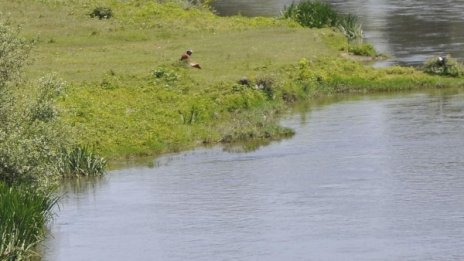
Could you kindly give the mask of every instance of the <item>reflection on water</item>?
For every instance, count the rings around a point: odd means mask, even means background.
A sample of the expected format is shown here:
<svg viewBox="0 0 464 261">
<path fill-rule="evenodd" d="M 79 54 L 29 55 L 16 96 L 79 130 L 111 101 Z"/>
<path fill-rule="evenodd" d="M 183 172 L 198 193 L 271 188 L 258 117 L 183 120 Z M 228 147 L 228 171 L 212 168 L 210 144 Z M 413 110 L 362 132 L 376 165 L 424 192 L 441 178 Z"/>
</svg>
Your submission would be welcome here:
<svg viewBox="0 0 464 261">
<path fill-rule="evenodd" d="M 464 260 L 464 174 L 464 94 L 448 90 L 389 97 L 360 97 L 355 101 L 348 100 L 334 104 L 311 107 L 309 112 L 303 112 L 285 120 L 284 124 L 296 130 L 295 137 L 246 153 L 231 153 L 219 148 L 203 149 L 167 156 L 156 160 L 156 168 L 136 167 L 111 172 L 96 188 L 88 184 L 68 194 L 51 230 L 54 237 L 48 241 L 44 260 L 203 260 Z"/>
<path fill-rule="evenodd" d="M 460 59 L 464 59 L 464 15 L 464 2 L 459 0 L 445 0 L 441 1 L 429 0 L 356 0 L 347 1 L 341 0 L 326 0 L 342 11 L 358 15 L 362 21 L 367 41 L 373 43 L 379 51 L 389 54 L 395 57 L 392 61 L 407 64 L 420 64 L 430 56 L 450 54 Z M 240 13 L 244 15 L 260 15 L 275 16 L 279 15 L 284 6 L 289 4 L 294 0 L 218 0 L 214 7 L 222 14 L 228 15 Z"/>
</svg>

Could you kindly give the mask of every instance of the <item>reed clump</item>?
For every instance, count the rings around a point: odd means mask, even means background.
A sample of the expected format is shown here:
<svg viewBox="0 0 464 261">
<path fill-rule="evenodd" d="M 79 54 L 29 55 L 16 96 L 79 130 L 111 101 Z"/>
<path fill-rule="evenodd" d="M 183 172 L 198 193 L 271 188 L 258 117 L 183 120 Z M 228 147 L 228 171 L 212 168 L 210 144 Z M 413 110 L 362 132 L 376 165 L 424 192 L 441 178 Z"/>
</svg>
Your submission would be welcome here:
<svg viewBox="0 0 464 261">
<path fill-rule="evenodd" d="M 1 182 L 0 184 L 0 260 L 14 261 L 17 260 L 28 260 L 37 255 L 36 247 L 42 240 L 45 232 L 44 227 L 46 223 L 52 219 L 53 215 L 52 209 L 57 203 L 58 197 L 52 194 L 50 190 L 42 189 L 31 186 L 9 186 Z"/>
<path fill-rule="evenodd" d="M 100 176 L 104 174 L 106 168 L 107 162 L 105 158 L 99 156 L 90 149 L 86 147 L 76 147 L 63 153 L 63 165 L 62 172 L 65 177 L 76 177 L 87 176 L 85 177 L 94 176 Z"/>
<path fill-rule="evenodd" d="M 282 10 L 282 17 L 294 20 L 301 25 L 305 27 L 314 28 L 334 27 L 339 29 L 345 36 L 349 40 L 353 40 L 362 39 L 363 35 L 362 26 L 357 16 L 350 14 L 343 14 L 334 9 L 330 4 L 320 1 L 304 0 L 298 3 L 294 2 Z"/>
</svg>

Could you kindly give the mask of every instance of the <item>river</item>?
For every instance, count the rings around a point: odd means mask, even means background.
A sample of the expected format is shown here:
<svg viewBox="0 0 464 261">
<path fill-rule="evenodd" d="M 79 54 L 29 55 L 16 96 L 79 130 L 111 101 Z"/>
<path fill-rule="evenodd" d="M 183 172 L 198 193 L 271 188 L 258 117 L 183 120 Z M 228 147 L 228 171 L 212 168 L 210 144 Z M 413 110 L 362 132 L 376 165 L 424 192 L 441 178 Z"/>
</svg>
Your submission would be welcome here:
<svg viewBox="0 0 464 261">
<path fill-rule="evenodd" d="M 378 51 L 389 55 L 393 58 L 380 65 L 398 64 L 419 66 L 429 57 L 449 54 L 459 59 L 464 60 L 464 7 L 464 1 L 458 0 L 354 0 L 347 1 L 342 0 L 326 0 L 342 12 L 356 14 L 362 22 L 366 41 L 372 43 Z M 289 5 L 293 0 L 217 0 L 213 7 L 221 14 L 226 15 L 239 14 L 251 16 L 278 16 L 285 5 Z"/>
<path fill-rule="evenodd" d="M 51 237 L 46 243 L 44 257 L 46 261 L 119 260 L 151 260 L 174 261 L 197 260 L 261 260 L 265 261 L 300 260 L 464 260 L 464 92 L 453 90 L 435 90 L 426 92 L 378 96 L 360 96 L 331 103 L 311 106 L 284 119 L 282 124 L 295 129 L 296 135 L 290 139 L 276 142 L 252 152 L 236 152 L 218 147 L 206 148 L 161 157 L 146 166 L 135 166 L 113 171 L 99 181 L 86 181 L 64 188 L 67 192 L 58 215 L 51 227 Z"/>
</svg>

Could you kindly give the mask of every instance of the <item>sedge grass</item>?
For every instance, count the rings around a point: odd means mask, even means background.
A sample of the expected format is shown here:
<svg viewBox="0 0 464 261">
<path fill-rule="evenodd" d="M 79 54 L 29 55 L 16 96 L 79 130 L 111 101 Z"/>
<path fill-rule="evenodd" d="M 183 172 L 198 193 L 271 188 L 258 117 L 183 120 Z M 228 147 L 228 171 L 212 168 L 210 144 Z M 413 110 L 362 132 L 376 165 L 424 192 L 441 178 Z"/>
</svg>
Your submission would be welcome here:
<svg viewBox="0 0 464 261">
<path fill-rule="evenodd" d="M 86 147 L 76 147 L 68 151 L 63 152 L 63 157 L 62 161 L 63 163 L 62 172 L 65 177 L 82 177 L 80 176 L 93 177 L 100 176 L 104 174 L 106 169 L 107 161 L 103 158 L 98 156 L 90 149 Z"/>
<path fill-rule="evenodd" d="M 45 231 L 44 226 L 52 217 L 52 208 L 57 202 L 57 198 L 51 194 L 51 192 L 29 186 L 16 186 L 10 187 L 0 182 L 0 260 L 28 260 L 32 257 L 37 255 L 36 249 L 39 243 L 43 240 Z"/>
<path fill-rule="evenodd" d="M 330 4 L 321 1 L 304 0 L 298 3 L 293 2 L 282 11 L 282 16 L 285 18 L 294 20 L 301 25 L 305 27 L 316 28 L 331 27 L 338 28 L 345 36 L 349 41 L 358 40 L 362 41 L 363 36 L 363 32 L 361 24 L 359 21 L 358 17 L 352 14 L 343 14 L 334 9 Z"/>
</svg>

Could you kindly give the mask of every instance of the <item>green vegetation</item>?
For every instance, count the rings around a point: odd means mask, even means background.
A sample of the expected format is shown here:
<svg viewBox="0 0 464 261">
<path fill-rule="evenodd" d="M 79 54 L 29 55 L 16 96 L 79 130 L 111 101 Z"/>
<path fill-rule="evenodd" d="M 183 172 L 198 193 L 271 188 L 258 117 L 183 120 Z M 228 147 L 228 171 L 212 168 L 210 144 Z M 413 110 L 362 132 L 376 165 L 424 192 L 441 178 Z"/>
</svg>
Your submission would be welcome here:
<svg viewBox="0 0 464 261">
<path fill-rule="evenodd" d="M 35 247 L 41 242 L 44 236 L 44 226 L 52 217 L 52 207 L 57 203 L 57 197 L 47 190 L 44 191 L 30 186 L 16 186 L 10 187 L 0 182 L 0 260 L 12 261 L 19 260 L 28 260 L 32 257 L 37 256 Z"/>
<path fill-rule="evenodd" d="M 335 27 L 338 25 L 339 15 L 329 4 L 324 2 L 318 1 L 311 1 L 307 0 L 296 3 L 294 2 L 284 9 L 283 14 L 283 18 L 289 18 L 293 19 L 303 26 L 311 28 Z"/>
<path fill-rule="evenodd" d="M 315 97 L 347 92 L 363 92 L 452 85 L 461 85 L 461 80 L 436 77 L 408 68 L 373 69 L 341 56 L 341 50 L 360 55 L 376 56 L 371 45 L 351 43 L 339 30 L 341 15 L 336 15 L 336 22 L 326 22 L 322 29 L 305 28 L 292 19 L 254 17 L 218 17 L 202 4 L 182 1 L 113 1 L 75 0 L 70 3 L 56 0 L 25 0 L 14 2 L 2 0 L 1 4 L 23 27 L 23 35 L 37 42 L 32 54 L 35 62 L 26 70 L 29 77 L 37 77 L 44 71 L 53 71 L 68 82 L 65 94 L 58 98 L 62 124 L 72 129 L 72 137 L 77 146 L 95 148 L 97 153 L 113 159 L 136 154 L 156 154 L 181 150 L 204 144 L 227 143 L 239 140 L 270 140 L 290 136 L 292 131 L 278 126 L 278 119 L 286 110 L 286 104 L 309 100 Z M 193 70 L 178 62 L 181 53 L 190 48 L 194 50 L 192 60 L 201 64 L 203 70 Z M 98 5 L 112 10 L 112 19 L 92 19 L 88 15 Z M 298 7 L 295 3 L 289 10 L 298 14 Z M 244 76 L 249 80 L 247 84 L 238 83 Z M 357 20 L 351 16 L 350 23 L 355 24 Z M 321 4 L 321 8 L 330 8 Z"/>
<path fill-rule="evenodd" d="M 94 9 L 92 13 L 90 13 L 90 17 L 94 18 L 95 17 L 100 19 L 109 19 L 111 18 L 113 14 L 111 9 L 106 7 L 98 7 Z"/>
<path fill-rule="evenodd" d="M 424 64 L 424 71 L 430 74 L 435 75 L 447 76 L 456 77 L 462 77 L 464 74 L 464 65 L 460 63 L 455 59 L 448 55 L 449 56 L 443 57 L 433 57 L 427 60 Z"/>
<path fill-rule="evenodd" d="M 71 150 L 64 153 L 63 154 L 64 159 L 61 161 L 64 162 L 62 173 L 67 177 L 71 176 L 72 177 L 91 176 L 95 177 L 103 175 L 105 171 L 107 163 L 105 159 L 97 155 L 91 150 L 85 147 L 76 147 Z"/>
<path fill-rule="evenodd" d="M 32 86 L 23 83 L 24 87 L 19 89 L 22 69 L 27 62 L 30 48 L 30 42 L 17 36 L 19 32 L 4 22 L 0 21 L 0 164 L 0 260 L 25 260 L 34 255 L 35 246 L 42 240 L 44 232 L 44 225 L 50 217 L 50 210 L 56 201 L 51 195 L 47 186 L 49 179 L 54 173 L 55 148 L 59 142 L 58 129 L 55 123 L 55 111 L 51 102 L 55 95 L 52 81 L 48 81 L 44 78 Z"/>
<path fill-rule="evenodd" d="M 59 112 L 55 105 L 56 100 L 61 96 L 66 84 L 53 74 L 42 77 L 36 81 L 25 81 L 21 74 L 23 67 L 27 64 L 32 42 L 20 37 L 17 30 L 7 23 L 0 20 L 0 196 L 0 260 L 27 260 L 31 257 L 36 255 L 35 247 L 43 240 L 44 232 L 44 226 L 51 216 L 51 209 L 56 203 L 56 198 L 52 193 L 55 182 L 65 174 L 61 168 L 71 169 L 73 163 L 72 158 L 64 157 L 62 151 L 72 143 L 68 136 L 69 132 L 58 118 Z M 83 157 L 94 159 L 94 155 L 84 154 Z M 88 168 L 80 172 L 88 173 Z"/>
<path fill-rule="evenodd" d="M 330 27 L 337 28 L 346 36 L 349 41 L 353 40 L 362 39 L 363 35 L 362 27 L 357 17 L 351 14 L 342 14 L 337 11 L 328 3 L 320 1 L 304 0 L 298 3 L 294 2 L 283 10 L 282 14 L 284 18 L 289 18 L 294 20 L 303 26 L 311 28 L 319 28 Z"/>
<path fill-rule="evenodd" d="M 107 162 L 98 155 L 114 159 L 134 155 L 157 154 L 182 150 L 196 146 L 220 143 L 235 151 L 235 143 L 251 142 L 244 149 L 249 150 L 273 140 L 293 136 L 292 130 L 279 126 L 278 121 L 292 103 L 312 101 L 316 97 L 356 92 L 390 91 L 428 87 L 463 86 L 464 79 L 439 76 L 404 67 L 374 69 L 350 58 L 345 52 L 361 55 L 376 56 L 373 46 L 352 42 L 363 34 L 355 17 L 335 14 L 321 4 L 320 8 L 325 15 L 315 22 L 320 28 L 308 28 L 301 25 L 299 20 L 312 21 L 311 17 L 296 5 L 292 5 L 285 16 L 292 19 L 274 18 L 218 17 L 210 11 L 204 1 L 98 0 L 0 0 L 0 13 L 9 15 L 9 20 L 22 26 L 20 33 L 4 23 L 0 28 L 2 61 L 0 67 L 0 177 L 3 190 L 0 194 L 0 204 L 5 204 L 11 192 L 27 190 L 39 196 L 62 177 L 101 175 Z M 0 257 L 7 256 L 14 261 L 33 254 L 35 243 L 40 241 L 49 208 L 55 202 L 52 197 L 43 196 L 51 204 L 35 208 L 35 212 L 41 213 L 45 220 L 27 233 L 39 236 L 24 244 L 14 235 L 26 233 L 18 230 L 3 230 Z M 194 50 L 192 60 L 201 64 L 202 70 L 192 69 L 179 61 L 180 55 L 189 48 Z M 1 218 L 0 227 L 11 227 L 11 219 Z M 450 67 L 445 75 L 455 75 Z"/>
<path fill-rule="evenodd" d="M 348 47 L 348 51 L 353 54 L 356 55 L 360 56 L 375 57 L 379 56 L 379 55 L 372 45 L 368 44 L 352 44 Z"/>
</svg>

